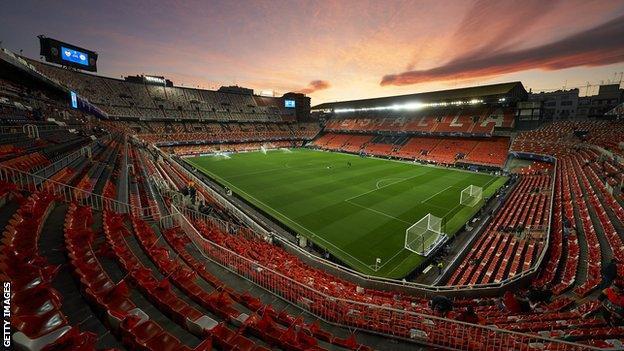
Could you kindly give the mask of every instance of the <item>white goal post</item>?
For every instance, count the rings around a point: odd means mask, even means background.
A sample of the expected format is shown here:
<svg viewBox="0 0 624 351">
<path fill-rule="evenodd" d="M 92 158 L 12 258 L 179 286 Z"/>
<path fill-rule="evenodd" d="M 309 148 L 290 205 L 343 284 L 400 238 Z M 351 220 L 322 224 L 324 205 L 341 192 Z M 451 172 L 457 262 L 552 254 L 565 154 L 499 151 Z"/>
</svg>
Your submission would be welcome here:
<svg viewBox="0 0 624 351">
<path fill-rule="evenodd" d="M 483 198 L 482 189 L 480 186 L 471 185 L 462 190 L 460 197 L 460 204 L 464 206 L 468 206 L 472 207 L 478 204 L 481 200 Z"/>
<path fill-rule="evenodd" d="M 437 217 L 429 213 L 424 217 L 413 225 L 406 229 L 405 242 L 405 249 L 423 256 L 427 256 L 437 247 L 447 240 L 447 236 L 442 231 L 442 218 Z"/>
</svg>

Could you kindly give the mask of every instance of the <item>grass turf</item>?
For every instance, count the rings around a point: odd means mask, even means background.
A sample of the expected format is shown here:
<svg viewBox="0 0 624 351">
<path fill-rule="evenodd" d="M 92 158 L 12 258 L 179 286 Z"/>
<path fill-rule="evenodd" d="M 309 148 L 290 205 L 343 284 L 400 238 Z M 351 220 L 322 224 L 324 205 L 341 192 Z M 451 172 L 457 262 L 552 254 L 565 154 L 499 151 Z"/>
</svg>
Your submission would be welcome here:
<svg viewBox="0 0 624 351">
<path fill-rule="evenodd" d="M 362 273 L 396 279 L 404 277 L 423 261 L 423 257 L 404 248 L 406 229 L 429 213 L 444 219 L 444 231 L 452 237 L 479 209 L 484 201 L 473 207 L 459 205 L 461 190 L 472 184 L 483 187 L 483 197 L 489 197 L 506 182 L 506 178 L 445 168 L 371 158 L 362 158 L 352 155 L 304 149 L 285 150 L 234 154 L 227 156 L 205 156 L 186 159 L 188 163 L 247 200 L 287 226 L 330 252 L 348 265 Z M 381 264 L 375 269 L 375 258 L 381 258 Z"/>
</svg>

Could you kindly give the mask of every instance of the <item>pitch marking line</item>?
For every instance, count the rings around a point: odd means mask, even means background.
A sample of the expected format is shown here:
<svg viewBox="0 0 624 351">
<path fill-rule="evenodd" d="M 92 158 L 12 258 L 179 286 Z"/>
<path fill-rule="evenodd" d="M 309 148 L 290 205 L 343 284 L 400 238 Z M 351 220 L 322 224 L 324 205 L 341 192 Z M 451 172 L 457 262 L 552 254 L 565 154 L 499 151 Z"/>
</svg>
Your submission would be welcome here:
<svg viewBox="0 0 624 351">
<path fill-rule="evenodd" d="M 442 190 L 432 195 L 426 199 L 420 202 L 423 203 L 424 203 L 440 194 L 451 188 L 456 188 L 453 186 L 448 186 Z"/>
<path fill-rule="evenodd" d="M 445 214 L 442 218 L 446 218 L 447 215 L 454 211 L 457 207 L 462 206 L 462 204 L 460 203 L 454 207 Z M 497 179 L 498 178 L 494 177 L 484 185 L 482 186 L 482 190 L 483 189 L 487 188 L 489 184 L 493 182 L 493 181 Z"/>
<path fill-rule="evenodd" d="M 371 159 L 380 160 L 399 163 L 413 165 L 438 169 L 442 169 L 450 171 L 467 173 L 474 174 L 488 174 L 482 172 L 466 170 L 457 168 L 452 168 L 452 169 L 435 164 L 427 163 L 421 163 L 422 160 L 393 159 L 388 159 L 373 155 L 367 155 L 364 159 Z M 315 149 L 305 149 L 309 150 L 314 151 L 321 153 L 325 152 L 334 153 L 355 157 L 362 158 L 362 156 L 345 152 L 331 150 Z"/>
<path fill-rule="evenodd" d="M 378 180 L 376 184 L 376 188 L 377 190 L 381 188 L 380 184 L 382 184 L 386 181 L 397 180 L 402 181 L 406 179 L 407 178 L 383 178 L 379 180 Z"/>
<path fill-rule="evenodd" d="M 354 199 L 368 194 L 382 189 L 402 182 L 430 173 L 432 171 L 427 171 L 429 172 L 420 173 L 416 175 L 407 178 L 403 178 L 397 181 L 389 183 L 386 185 L 380 186 L 365 192 L 358 195 L 356 195 L 345 200 L 343 201 L 350 201 Z M 380 184 L 378 180 L 377 185 Z"/>
<path fill-rule="evenodd" d="M 314 164 L 309 163 L 301 166 L 289 166 L 287 162 L 286 164 L 285 162 L 284 167 L 278 168 L 267 169 L 259 171 L 244 173 L 242 173 L 228 177 L 231 179 L 234 179 L 248 176 L 253 175 L 275 172 L 280 171 L 284 171 L 284 169 L 287 169 L 295 171 L 298 170 L 304 170 L 308 168 L 321 167 L 320 165 Z M 315 167 L 310 167 L 313 166 Z"/>
<path fill-rule="evenodd" d="M 359 207 L 363 209 L 372 211 L 392 219 L 408 224 L 410 224 L 409 222 L 405 221 L 393 216 L 383 212 L 355 203 L 348 200 L 346 200 L 344 201 L 350 204 Z"/>
<path fill-rule="evenodd" d="M 407 250 L 405 248 L 401 248 L 392 256 L 380 266 L 378 267 L 378 271 L 382 269 L 385 265 L 389 263 L 397 256 L 405 250 Z M 389 275 L 390 274 L 400 267 L 402 264 L 409 256 L 405 257 L 400 263 L 396 264 L 394 268 L 385 274 Z M 446 218 L 447 215 L 452 212 L 458 207 L 462 205 L 460 203 L 446 213 L 442 218 Z M 494 177 L 484 185 L 483 184 L 483 188 L 487 188 L 488 185 L 497 179 L 498 178 Z M 435 195 L 431 197 L 433 197 L 444 191 L 448 189 L 449 188 L 454 187 L 456 186 L 450 186 Z M 429 204 L 429 205 L 433 207 L 442 208 L 441 207 Z M 430 200 L 428 199 L 424 201 L 423 202 Z"/>
<path fill-rule="evenodd" d="M 353 256 L 322 237 L 317 235 L 285 215 L 239 188 L 222 178 L 198 165 L 194 165 L 209 174 L 245 194 L 260 203 L 269 208 L 300 228 L 312 235 L 312 238 L 317 238 L 329 245 L 368 268 L 375 272 L 379 271 L 401 253 L 405 248 L 400 249 L 380 266 L 376 270 L 371 268 L 370 266 L 359 259 Z M 410 223 L 384 213 L 349 201 L 350 200 L 383 188 L 432 172 L 428 171 L 408 178 L 395 178 L 401 180 L 379 187 L 378 186 L 379 182 L 393 178 L 386 178 L 377 182 L 376 189 L 371 190 L 348 199 L 346 201 L 353 205 L 379 213 L 383 215 L 408 224 Z M 482 187 L 485 188 L 491 183 L 493 182 L 498 178 L 494 177 Z M 462 204 L 459 204 L 445 214 L 444 218 L 451 212 Z M 401 265 L 399 264 L 394 267 L 389 273 L 394 271 Z M 394 162 L 408 163 L 409 162 L 398 161 Z M 474 174 L 474 172 L 463 171 L 465 172 Z M 288 168 L 301 168 L 299 167 L 287 167 Z M 405 257 L 401 262 L 401 263 L 405 261 Z M 275 172 L 276 169 L 270 170 Z M 435 169 L 436 167 L 431 167 Z"/>
<path fill-rule="evenodd" d="M 499 177 L 497 176 L 493 176 L 492 179 L 489 180 L 486 184 L 482 186 L 482 189 L 487 189 L 487 188 L 490 184 L 491 183 L 499 179 Z"/>
<path fill-rule="evenodd" d="M 405 250 L 406 250 L 404 247 L 400 249 L 397 252 L 387 260 L 380 266 L 379 265 L 378 270 L 380 270 L 389 263 L 397 256 Z M 397 266 L 395 266 L 393 270 L 399 267 Z M 391 270 L 388 274 L 391 272 L 392 272 Z"/>
<path fill-rule="evenodd" d="M 382 265 L 377 267 L 378 268 L 375 272 L 379 271 L 385 266 L 389 263 L 405 250 L 405 248 L 400 248 L 395 254 L 385 261 Z M 389 275 L 396 270 L 402 266 L 402 263 L 406 261 L 411 255 L 411 254 L 404 258 L 399 263 L 395 264 L 391 270 L 386 273 L 386 275 Z M 453 208 L 446 213 L 442 218 L 446 218 L 446 216 L 457 208 L 462 205 L 460 203 Z M 487 188 L 488 185 L 493 182 L 498 178 L 494 177 L 484 185 L 483 184 L 483 188 Z M 430 206 L 445 209 L 438 206 L 427 204 Z M 455 186 L 450 186 L 443 190 L 444 191 L 451 187 L 459 188 Z M 428 199 L 424 201 L 428 201 Z M 437 194 L 433 195 L 436 196 Z"/>
<path fill-rule="evenodd" d="M 446 212 L 444 216 L 441 218 L 446 218 L 447 215 L 455 210 L 458 207 L 463 205 L 460 203 L 454 207 L 450 210 Z"/>
<path fill-rule="evenodd" d="M 306 228 L 282 213 L 278 211 L 274 208 L 268 205 L 246 192 L 222 178 L 211 172 L 203 168 L 202 167 L 202 171 L 203 171 L 211 175 L 215 178 L 219 179 L 226 184 L 231 188 L 235 189 L 253 199 L 259 203 L 270 209 L 301 229 L 302 229 L 313 236 L 309 239 L 317 238 L 321 240 L 327 244 L 333 247 L 359 263 L 364 267 L 368 267 L 368 265 L 359 259 L 346 252 L 342 249 Z"/>
<path fill-rule="evenodd" d="M 387 275 L 389 275 L 400 267 L 402 267 L 403 263 L 412 255 L 410 254 L 401 260 L 399 263 L 395 264 L 394 268 L 387 272 Z M 388 262 L 392 261 L 391 260 L 405 249 L 401 249 L 403 250 L 399 250 L 399 252 L 392 257 Z"/>
</svg>

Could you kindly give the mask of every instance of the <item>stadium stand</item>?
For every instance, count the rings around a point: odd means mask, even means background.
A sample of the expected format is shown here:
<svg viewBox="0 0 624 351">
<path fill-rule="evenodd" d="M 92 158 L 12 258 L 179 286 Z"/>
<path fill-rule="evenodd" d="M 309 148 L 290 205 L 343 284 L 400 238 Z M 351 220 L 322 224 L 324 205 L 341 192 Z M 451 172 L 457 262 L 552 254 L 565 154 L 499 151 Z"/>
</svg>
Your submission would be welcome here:
<svg viewBox="0 0 624 351">
<path fill-rule="evenodd" d="M 369 154 L 384 157 L 391 157 L 450 165 L 461 164 L 469 164 L 489 167 L 502 168 L 505 164 L 510 141 L 509 132 L 515 127 L 515 111 L 512 104 L 527 93 L 519 82 L 508 83 L 477 87 L 391 97 L 321 104 L 312 108 L 327 119 L 323 130 L 329 136 L 317 138 L 314 143 L 318 148 L 340 151 Z M 348 143 L 343 137 L 335 137 L 339 134 L 361 134 L 357 144 Z M 378 136 L 382 139 L 369 141 L 363 135 Z M 422 105 L 410 111 L 415 101 Z"/>
<path fill-rule="evenodd" d="M 492 137 L 494 138 L 483 139 L 479 140 L 472 150 L 465 154 L 464 162 L 475 164 L 499 166 L 503 166 L 506 161 L 510 143 L 508 138 L 504 137 Z"/>
<path fill-rule="evenodd" d="M 622 126 L 616 122 L 554 122 L 534 131 L 524 132 L 516 137 L 512 146 L 513 151 L 553 155 L 558 157 L 558 166 L 555 177 L 554 213 L 551 231 L 550 257 L 540 275 L 534 282 L 534 287 L 552 283 L 554 294 L 560 294 L 573 287 L 576 296 L 585 297 L 597 288 L 601 280 L 601 267 L 607 263 L 611 257 L 620 257 L 622 250 L 622 231 L 621 201 L 607 191 L 605 183 L 615 185 L 620 177 L 610 159 L 589 145 L 613 146 L 618 138 L 611 130 L 620 130 Z M 520 221 L 523 228 L 535 226 L 545 222 L 543 216 L 532 217 L 528 210 L 540 212 L 547 200 L 539 189 L 531 189 L 531 194 L 523 194 L 518 206 L 510 202 L 517 197 L 527 179 L 544 176 L 544 172 L 550 174 L 552 166 L 540 162 L 529 169 L 521 169 L 521 180 L 505 205 L 496 217 L 492 219 L 487 234 L 503 225 L 509 231 L 516 231 L 513 224 Z M 468 280 L 473 270 L 478 271 L 491 262 L 493 253 L 503 258 L 499 270 L 504 270 L 509 263 L 509 249 L 517 246 L 516 239 L 506 240 L 490 235 L 482 235 L 460 266 L 470 270 L 469 276 L 456 272 L 450 280 L 452 284 Z M 579 131 L 587 132 L 590 138 L 579 138 L 574 134 Z M 530 251 L 523 246 L 515 251 L 518 255 Z M 580 263 L 585 260 L 589 264 L 580 270 Z M 561 277 L 560 282 L 554 282 L 558 271 Z M 523 218 L 532 218 L 528 223 L 522 223 Z M 507 204 L 511 205 L 514 213 L 506 209 Z M 596 173 L 596 169 L 604 175 L 601 179 Z M 588 251 L 581 257 L 581 247 Z M 620 273 L 624 267 L 620 264 L 618 269 Z M 513 216 L 500 217 L 500 213 Z"/>
<path fill-rule="evenodd" d="M 448 282 L 452 285 L 471 285 L 481 283 L 496 283 L 529 269 L 539 255 L 541 242 L 546 232 L 546 227 L 550 214 L 548 210 L 550 182 L 550 175 L 526 175 L 521 178 L 503 206 L 491 221 L 487 229 L 481 236 Z"/>
<path fill-rule="evenodd" d="M 209 144 L 228 142 L 271 141 L 288 140 L 309 140 L 315 137 L 320 130 L 317 124 L 311 123 L 292 124 L 278 123 L 265 124 L 261 123 L 181 123 L 147 122 L 138 121 L 134 122 L 107 122 L 107 124 L 116 124 L 113 128 L 122 129 L 137 136 L 144 141 L 158 145 L 167 145 L 199 142 Z"/>
<path fill-rule="evenodd" d="M 226 143 L 206 145 L 176 146 L 162 147 L 162 149 L 173 154 L 180 155 L 191 155 L 210 154 L 220 152 L 238 152 L 258 150 L 264 147 L 267 149 L 301 147 L 301 142 L 281 141 L 265 141 L 263 142 L 239 143 L 230 144 L 232 143 Z"/>
<path fill-rule="evenodd" d="M 293 121 L 292 112 L 282 107 L 279 99 L 217 91 L 203 90 L 190 88 L 159 86 L 132 82 L 66 70 L 55 66 L 28 59 L 28 63 L 34 66 L 38 71 L 55 80 L 64 84 L 87 98 L 112 117 L 164 119 L 198 119 L 220 121 L 225 122 L 234 121 L 253 122 L 278 122 Z"/>
<path fill-rule="evenodd" d="M 479 138 L 418 137 L 413 137 L 390 135 L 377 137 L 371 134 L 355 136 L 351 134 L 344 134 L 328 133 L 314 140 L 313 145 L 321 149 L 388 157 L 451 165 L 458 163 L 464 163 L 502 168 L 506 162 L 509 145 L 509 138 L 505 137 Z"/>
<path fill-rule="evenodd" d="M 320 129 L 317 123 L 296 123 L 292 109 L 284 109 L 280 99 L 218 91 L 212 91 L 178 87 L 158 86 L 108 78 L 68 70 L 31 60 L 26 60 L 34 69 L 84 95 L 111 118 L 124 118 L 123 122 L 107 121 L 100 124 L 105 128 L 135 135 L 143 141 L 160 146 L 169 146 L 179 154 L 199 153 L 216 149 L 227 151 L 248 150 L 255 146 L 265 146 L 267 141 L 279 147 L 287 145 L 299 145 L 304 141 L 311 140 L 319 133 Z M 20 114 L 30 119 L 35 115 L 55 116 L 48 109 L 33 108 L 32 98 L 29 104 L 4 100 L 3 110 L 12 106 L 12 119 Z M 84 123 L 84 116 L 74 110 L 63 109 L 66 119 L 73 116 Z M 7 81 L 2 85 L 8 93 L 19 91 L 16 86 Z"/>
<path fill-rule="evenodd" d="M 386 114 L 378 113 L 369 117 L 364 116 L 344 118 L 338 117 L 327 122 L 325 130 L 335 132 L 390 132 L 444 134 L 492 134 L 495 128 L 511 129 L 514 125 L 514 117 L 511 109 L 502 109 L 477 108 L 468 110 L 461 109 L 439 110 L 437 115 L 430 115 L 423 112 L 419 113 Z"/>
</svg>

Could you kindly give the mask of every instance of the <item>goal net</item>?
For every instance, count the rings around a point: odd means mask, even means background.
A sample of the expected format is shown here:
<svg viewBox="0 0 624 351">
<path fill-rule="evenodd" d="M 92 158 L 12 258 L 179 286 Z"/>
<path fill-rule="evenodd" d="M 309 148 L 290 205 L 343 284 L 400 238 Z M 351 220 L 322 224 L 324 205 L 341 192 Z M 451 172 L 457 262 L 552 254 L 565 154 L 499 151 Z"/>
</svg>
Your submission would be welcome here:
<svg viewBox="0 0 624 351">
<path fill-rule="evenodd" d="M 471 185 L 462 190 L 460 197 L 460 204 L 466 206 L 472 207 L 476 205 L 481 201 L 482 197 L 482 188 L 474 185 Z"/>
<path fill-rule="evenodd" d="M 429 213 L 424 217 L 406 230 L 405 241 L 405 249 L 423 256 L 429 255 L 435 248 L 446 240 L 446 236 L 442 231 L 442 219 Z"/>
</svg>

